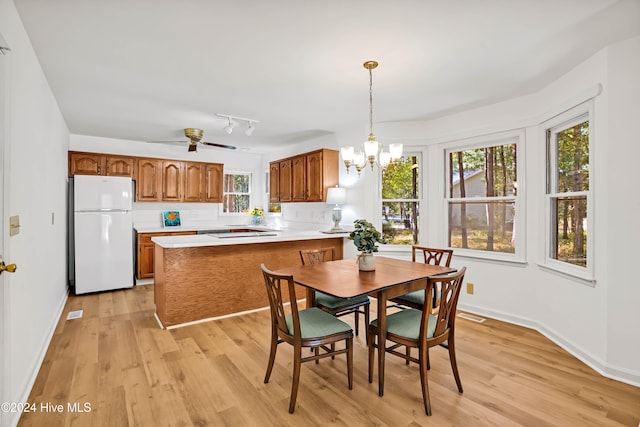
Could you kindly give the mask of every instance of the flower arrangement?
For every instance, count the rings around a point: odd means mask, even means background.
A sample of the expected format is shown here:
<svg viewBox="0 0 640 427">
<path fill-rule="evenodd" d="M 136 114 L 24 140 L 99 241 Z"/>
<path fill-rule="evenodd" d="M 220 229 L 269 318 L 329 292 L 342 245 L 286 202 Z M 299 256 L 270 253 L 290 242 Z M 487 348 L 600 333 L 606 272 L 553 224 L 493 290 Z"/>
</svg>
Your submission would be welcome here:
<svg viewBox="0 0 640 427">
<path fill-rule="evenodd" d="M 262 216 L 264 215 L 264 211 L 263 209 L 259 207 L 256 207 L 252 209 L 247 213 L 251 216 Z"/>
<path fill-rule="evenodd" d="M 366 254 L 370 254 L 378 251 L 377 243 L 384 243 L 381 233 L 375 229 L 374 225 L 363 219 L 354 221 L 354 231 L 350 232 L 348 239 L 353 240 L 356 247 L 359 251 Z"/>
</svg>

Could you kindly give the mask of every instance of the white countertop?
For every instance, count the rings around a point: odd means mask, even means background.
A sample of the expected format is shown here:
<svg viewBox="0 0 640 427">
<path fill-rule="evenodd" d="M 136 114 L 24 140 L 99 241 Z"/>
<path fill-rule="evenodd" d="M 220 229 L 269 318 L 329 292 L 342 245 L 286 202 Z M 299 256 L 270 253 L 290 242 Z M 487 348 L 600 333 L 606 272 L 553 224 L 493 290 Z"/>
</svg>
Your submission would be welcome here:
<svg viewBox="0 0 640 427">
<path fill-rule="evenodd" d="M 160 225 L 136 225 L 133 227 L 136 232 L 141 233 L 175 232 L 188 232 L 204 230 L 226 230 L 234 228 L 246 228 L 267 229 L 271 230 L 272 228 L 261 226 L 256 226 L 248 224 L 220 225 L 211 225 L 201 224 L 199 225 L 164 227 Z"/>
<path fill-rule="evenodd" d="M 214 235 L 204 234 L 173 236 L 158 236 L 151 239 L 154 243 L 164 248 L 177 248 L 190 247 L 213 246 L 264 243 L 304 240 L 309 240 L 335 238 L 344 238 L 348 237 L 348 232 L 340 233 L 323 233 L 319 231 L 289 230 L 275 230 L 271 228 L 264 227 L 246 226 L 246 228 L 254 229 L 261 228 L 265 230 L 275 231 L 276 235 L 271 235 L 244 237 L 220 238 Z M 242 228 L 238 226 L 232 227 L 215 227 L 219 229 L 234 228 Z M 183 229 L 179 231 L 195 231 Z"/>
</svg>

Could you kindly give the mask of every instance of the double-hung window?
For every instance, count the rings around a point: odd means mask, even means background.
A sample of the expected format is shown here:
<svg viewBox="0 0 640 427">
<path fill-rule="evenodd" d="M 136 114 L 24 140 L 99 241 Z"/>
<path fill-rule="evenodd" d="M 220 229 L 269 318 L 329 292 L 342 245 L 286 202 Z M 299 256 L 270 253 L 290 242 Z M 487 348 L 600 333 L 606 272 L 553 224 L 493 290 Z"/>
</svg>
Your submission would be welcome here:
<svg viewBox="0 0 640 427">
<path fill-rule="evenodd" d="M 408 153 L 401 158 L 399 162 L 389 165 L 382 177 L 382 226 L 383 234 L 386 244 L 403 245 L 412 245 L 418 243 L 418 233 L 420 196 L 420 155 Z"/>
<path fill-rule="evenodd" d="M 589 280 L 593 279 L 592 252 L 593 242 L 591 206 L 592 202 L 590 163 L 590 123 L 591 103 L 586 103 L 567 112 L 543 124 L 546 135 L 547 149 L 546 216 L 547 229 L 545 262 L 546 266 Z"/>
<path fill-rule="evenodd" d="M 524 243 L 522 238 L 523 220 L 519 206 L 518 185 L 521 168 L 518 161 L 524 136 L 522 132 L 511 132 L 476 139 L 455 144 L 446 151 L 447 166 L 446 203 L 447 236 L 448 246 L 472 256 L 509 260 L 524 259 Z"/>
<path fill-rule="evenodd" d="M 223 200 L 222 213 L 239 213 L 248 211 L 251 207 L 251 190 L 252 186 L 250 173 L 230 173 L 224 174 L 223 187 Z"/>
</svg>

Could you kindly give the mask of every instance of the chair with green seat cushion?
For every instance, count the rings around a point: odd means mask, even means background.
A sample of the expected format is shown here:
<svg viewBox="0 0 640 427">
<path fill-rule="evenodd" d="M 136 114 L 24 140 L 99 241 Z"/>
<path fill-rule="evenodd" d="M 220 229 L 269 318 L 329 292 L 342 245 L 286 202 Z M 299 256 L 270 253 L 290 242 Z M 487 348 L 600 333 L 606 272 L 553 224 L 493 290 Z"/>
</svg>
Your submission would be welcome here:
<svg viewBox="0 0 640 427">
<path fill-rule="evenodd" d="M 453 250 L 432 248 L 415 245 L 412 248 L 412 261 L 417 263 L 417 253 L 422 253 L 422 260 L 425 264 L 440 265 L 449 267 L 452 259 Z M 403 306 L 421 310 L 425 300 L 424 290 L 419 290 L 390 299 L 397 306 Z M 433 309 L 437 306 L 440 296 L 440 289 L 434 286 L 433 293 Z"/>
<path fill-rule="evenodd" d="M 370 317 L 370 301 L 367 295 L 350 298 L 341 298 L 333 296 L 320 292 L 313 292 L 313 296 L 310 305 L 317 307 L 337 317 L 352 313 L 354 313 L 355 335 L 358 336 L 359 332 L 359 314 L 364 314 L 365 321 L 365 325 L 368 325 Z M 325 248 L 309 250 L 300 250 L 300 255 L 303 265 L 329 261 L 333 261 L 335 256 L 334 248 Z"/>
<path fill-rule="evenodd" d="M 428 298 L 420 311 L 410 308 L 390 314 L 386 317 L 386 340 L 392 342 L 392 346 L 386 347 L 386 343 L 375 343 L 378 332 L 378 323 L 377 319 L 370 323 L 367 329 L 368 341 L 368 355 L 369 383 L 373 381 L 373 369 L 375 349 L 400 357 L 409 362 L 416 362 L 419 367 L 424 405 L 426 414 L 432 415 L 427 379 L 429 356 L 429 348 L 439 345 L 447 341 L 450 362 L 459 393 L 463 392 L 457 365 L 455 351 L 455 324 L 457 304 L 466 269 L 464 266 L 459 271 L 442 275 L 438 275 L 428 279 L 425 292 Z M 427 291 L 438 284 L 441 289 L 441 296 L 437 311 L 433 314 L 431 307 L 432 293 Z M 419 354 L 418 358 L 412 357 L 409 351 L 402 352 L 398 349 L 403 346 L 407 348 L 418 348 Z"/>
<path fill-rule="evenodd" d="M 285 342 L 293 346 L 294 350 L 293 377 L 289 409 L 289 413 L 294 413 L 299 384 L 301 364 L 305 362 L 346 353 L 347 364 L 348 388 L 353 389 L 353 330 L 349 325 L 330 314 L 316 307 L 298 310 L 293 276 L 276 274 L 267 269 L 264 264 L 261 264 L 270 307 L 271 321 L 271 342 L 270 353 L 264 383 L 268 383 L 273 369 L 278 344 Z M 312 356 L 302 357 L 302 347 L 310 347 L 315 351 Z M 285 301 L 291 301 L 289 314 L 285 310 Z M 335 349 L 335 344 L 344 341 L 344 348 Z"/>
</svg>

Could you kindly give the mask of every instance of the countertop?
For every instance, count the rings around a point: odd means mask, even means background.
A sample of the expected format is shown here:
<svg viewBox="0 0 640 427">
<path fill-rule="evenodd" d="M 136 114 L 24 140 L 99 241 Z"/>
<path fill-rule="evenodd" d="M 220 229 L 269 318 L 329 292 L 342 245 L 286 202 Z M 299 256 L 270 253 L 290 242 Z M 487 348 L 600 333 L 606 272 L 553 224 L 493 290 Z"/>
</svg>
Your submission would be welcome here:
<svg viewBox="0 0 640 427">
<path fill-rule="evenodd" d="M 188 232 L 206 230 L 227 230 L 236 228 L 246 228 L 272 230 L 278 227 L 272 227 L 258 226 L 247 224 L 217 225 L 212 225 L 200 224 L 200 225 L 165 227 L 158 225 L 155 226 L 151 225 L 136 225 L 133 227 L 136 232 L 141 233 L 177 232 Z"/>
<path fill-rule="evenodd" d="M 193 247 L 210 246 L 233 245 L 263 243 L 303 240 L 308 240 L 338 238 L 344 238 L 348 237 L 348 232 L 340 233 L 324 233 L 320 231 L 294 230 L 276 230 L 272 228 L 265 227 L 245 226 L 247 228 L 256 229 L 260 228 L 266 231 L 273 231 L 277 235 L 269 235 L 245 237 L 221 238 L 211 235 L 205 234 L 170 236 L 158 236 L 151 239 L 154 243 L 164 248 L 174 248 Z M 242 228 L 238 226 L 230 227 L 215 227 L 219 229 L 232 228 Z M 195 231 L 182 229 L 177 231 Z M 208 230 L 213 228 L 203 228 Z"/>
</svg>

